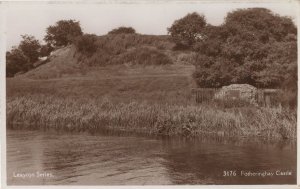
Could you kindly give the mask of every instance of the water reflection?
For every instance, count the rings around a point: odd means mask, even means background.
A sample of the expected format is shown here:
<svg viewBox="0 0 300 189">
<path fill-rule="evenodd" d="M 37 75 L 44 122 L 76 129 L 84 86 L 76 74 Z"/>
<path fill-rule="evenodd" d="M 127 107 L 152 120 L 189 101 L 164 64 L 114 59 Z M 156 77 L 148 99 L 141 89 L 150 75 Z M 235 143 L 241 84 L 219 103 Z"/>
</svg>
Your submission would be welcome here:
<svg viewBox="0 0 300 189">
<path fill-rule="evenodd" d="M 161 139 L 127 136 L 122 136 L 78 134 L 32 131 L 16 131 L 8 130 L 7 135 L 7 172 L 9 185 L 59 184 L 94 185 L 121 185 L 126 184 L 130 185 L 163 184 L 296 184 L 296 147 L 294 143 L 278 143 L 262 144 L 255 141 L 218 138 L 202 138 L 201 140 Z M 292 171 L 293 176 L 255 177 L 223 177 L 223 171 L 227 170 L 246 171 L 265 171 L 288 170 Z M 31 173 L 36 171 L 52 173 L 53 177 L 37 178 L 23 178 L 13 177 L 14 173 Z"/>
<path fill-rule="evenodd" d="M 167 163 L 166 165 L 171 175 L 172 183 L 181 184 L 189 183 L 192 184 L 269 184 L 289 184 L 296 183 L 296 147 L 288 143 L 274 144 L 259 144 L 252 141 L 242 141 L 235 145 L 229 142 L 222 143 L 218 140 L 191 141 L 187 142 L 169 140 L 171 141 L 165 141 L 165 149 L 167 149 Z M 275 172 L 278 170 L 291 170 L 294 174 L 291 176 L 255 177 L 244 177 L 240 176 L 240 171 L 250 171 L 254 172 L 261 171 L 268 171 Z M 223 177 L 223 171 L 229 171 L 234 169 L 237 173 L 237 177 Z"/>
</svg>

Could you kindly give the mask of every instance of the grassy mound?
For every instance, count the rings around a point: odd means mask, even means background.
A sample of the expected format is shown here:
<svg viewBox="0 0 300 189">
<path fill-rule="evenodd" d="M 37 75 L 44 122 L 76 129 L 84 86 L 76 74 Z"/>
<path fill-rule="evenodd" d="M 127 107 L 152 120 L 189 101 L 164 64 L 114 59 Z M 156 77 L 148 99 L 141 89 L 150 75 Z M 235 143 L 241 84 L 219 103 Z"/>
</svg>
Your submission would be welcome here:
<svg viewBox="0 0 300 189">
<path fill-rule="evenodd" d="M 120 65 L 124 64 L 131 65 L 142 65 L 146 66 L 153 65 L 162 65 L 173 64 L 175 60 L 174 58 L 174 54 L 169 54 L 174 44 L 170 42 L 167 36 L 157 36 L 134 34 L 109 34 L 111 35 L 99 36 L 93 36 L 85 37 L 78 43 L 53 51 L 46 61 L 45 61 L 36 68 L 27 72 L 27 73 L 18 75 L 17 78 L 43 79 L 47 79 L 67 77 L 81 76 L 87 73 L 95 67 L 111 65 Z M 83 49 L 91 51 L 92 48 L 92 53 L 86 53 Z M 80 49 L 77 45 L 80 44 Z"/>
<path fill-rule="evenodd" d="M 134 64 L 153 65 L 172 64 L 172 61 L 165 52 L 173 47 L 173 43 L 165 36 L 154 36 L 134 34 L 112 34 L 98 37 L 94 37 L 94 40 L 89 40 L 89 42 L 94 44 L 85 44 L 88 48 L 92 47 L 95 48 L 91 54 L 79 49 L 86 49 L 79 45 L 84 43 L 77 44 L 77 48 L 79 53 L 79 61 L 83 64 L 87 65 L 98 66 L 118 64 Z"/>
<path fill-rule="evenodd" d="M 71 46 L 68 46 L 63 48 L 53 51 L 46 61 L 42 64 L 34 69 L 27 72 L 23 74 L 16 76 L 16 78 L 25 79 L 25 78 L 34 79 L 41 79 L 58 78 L 71 75 L 76 76 L 82 75 L 82 74 L 85 69 L 85 68 L 80 65 L 76 56 L 77 53 L 75 47 Z"/>
<path fill-rule="evenodd" d="M 173 64 L 172 60 L 165 54 L 161 52 L 154 48 L 146 47 L 141 47 L 139 48 L 133 48 L 126 51 L 117 55 L 106 53 L 107 54 L 102 54 L 99 52 L 93 53 L 95 54 L 90 57 L 86 57 L 85 55 L 80 55 L 79 60 L 82 64 L 86 64 L 90 66 L 97 66 L 116 65 L 120 64 L 139 65 L 160 65 Z"/>
</svg>

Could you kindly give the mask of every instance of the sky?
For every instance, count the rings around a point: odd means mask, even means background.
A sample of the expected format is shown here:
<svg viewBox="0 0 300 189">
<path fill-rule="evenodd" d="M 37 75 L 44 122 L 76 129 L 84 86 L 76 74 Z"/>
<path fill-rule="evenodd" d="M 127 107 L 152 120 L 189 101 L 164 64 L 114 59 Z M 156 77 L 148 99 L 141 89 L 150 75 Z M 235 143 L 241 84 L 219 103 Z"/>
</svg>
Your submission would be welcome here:
<svg viewBox="0 0 300 189">
<path fill-rule="evenodd" d="M 262 7 L 267 8 L 280 15 L 291 17 L 296 24 L 297 12 L 297 5 L 295 1 L 290 2 L 288 1 L 261 3 L 222 3 L 194 2 L 192 1 L 188 2 L 178 1 L 174 2 L 168 1 L 154 1 L 139 3 L 115 3 L 109 3 L 58 3 L 36 2 L 11 2 L 4 5 L 4 9 L 6 17 L 6 48 L 9 50 L 13 46 L 18 45 L 21 39 L 21 35 L 28 34 L 34 36 L 42 42 L 48 26 L 53 25 L 59 20 L 66 19 L 74 19 L 79 21 L 84 33 L 93 33 L 97 35 L 103 35 L 111 30 L 120 26 L 132 26 L 138 33 L 145 34 L 163 35 L 167 33 L 167 28 L 171 26 L 174 21 L 183 17 L 188 13 L 195 12 L 205 15 L 207 22 L 213 25 L 218 25 L 222 24 L 227 13 L 240 8 Z"/>
</svg>

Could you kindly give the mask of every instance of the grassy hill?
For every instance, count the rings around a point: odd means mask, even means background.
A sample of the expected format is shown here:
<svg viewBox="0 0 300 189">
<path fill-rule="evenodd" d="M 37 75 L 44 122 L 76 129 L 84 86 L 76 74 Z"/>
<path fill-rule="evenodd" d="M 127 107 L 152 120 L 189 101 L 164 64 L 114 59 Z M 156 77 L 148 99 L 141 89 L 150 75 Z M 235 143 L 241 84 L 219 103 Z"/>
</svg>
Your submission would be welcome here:
<svg viewBox="0 0 300 189">
<path fill-rule="evenodd" d="M 80 51 L 76 45 L 72 45 L 53 51 L 46 61 L 38 67 L 24 74 L 17 76 L 21 78 L 40 79 L 60 78 L 66 76 L 83 75 L 90 70 L 94 70 L 94 67 L 100 67 L 114 65 L 128 65 L 126 66 L 137 65 L 150 66 L 157 65 L 187 65 L 187 67 L 191 66 L 193 53 L 191 52 L 187 52 L 173 51 L 174 43 L 169 40 L 167 36 L 157 36 L 133 34 L 118 34 L 116 35 L 108 35 L 95 37 L 95 41 L 93 41 L 96 47 L 96 51 L 88 54 Z"/>
<path fill-rule="evenodd" d="M 191 102 L 190 88 L 196 87 L 192 77 L 195 67 L 188 61 L 192 54 L 188 52 L 172 51 L 174 44 L 168 40 L 167 36 L 153 36 L 133 34 L 120 35 L 109 35 L 97 37 L 97 51 L 91 55 L 87 55 L 78 51 L 76 47 L 72 45 L 54 51 L 43 64 L 28 72 L 7 80 L 7 92 L 8 96 L 22 95 L 27 94 L 46 94 L 71 96 L 102 97 L 104 96 L 119 102 L 126 102 L 134 100 L 153 102 L 175 103 L 174 101 L 180 104 Z"/>
</svg>

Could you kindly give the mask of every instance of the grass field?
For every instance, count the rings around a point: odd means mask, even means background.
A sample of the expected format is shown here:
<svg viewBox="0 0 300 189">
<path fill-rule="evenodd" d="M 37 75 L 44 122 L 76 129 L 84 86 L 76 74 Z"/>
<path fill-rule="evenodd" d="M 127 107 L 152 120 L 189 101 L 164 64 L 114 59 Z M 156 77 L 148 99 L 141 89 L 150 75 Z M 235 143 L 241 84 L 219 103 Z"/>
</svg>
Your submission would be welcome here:
<svg viewBox="0 0 300 189">
<path fill-rule="evenodd" d="M 137 66 L 115 65 L 116 66 L 97 67 L 87 71 L 85 74 L 78 76 L 69 76 L 51 79 L 30 79 L 22 77 L 7 79 L 7 97 L 10 98 L 16 96 L 30 96 L 34 94 L 51 95 L 68 98 L 72 97 L 85 98 L 95 98 L 106 97 L 115 102 L 120 102 L 141 101 L 161 103 L 170 103 L 185 104 L 190 103 L 191 99 L 191 89 L 194 85 L 191 75 L 195 67 L 188 65 L 174 65 L 152 66 Z"/>
</svg>

